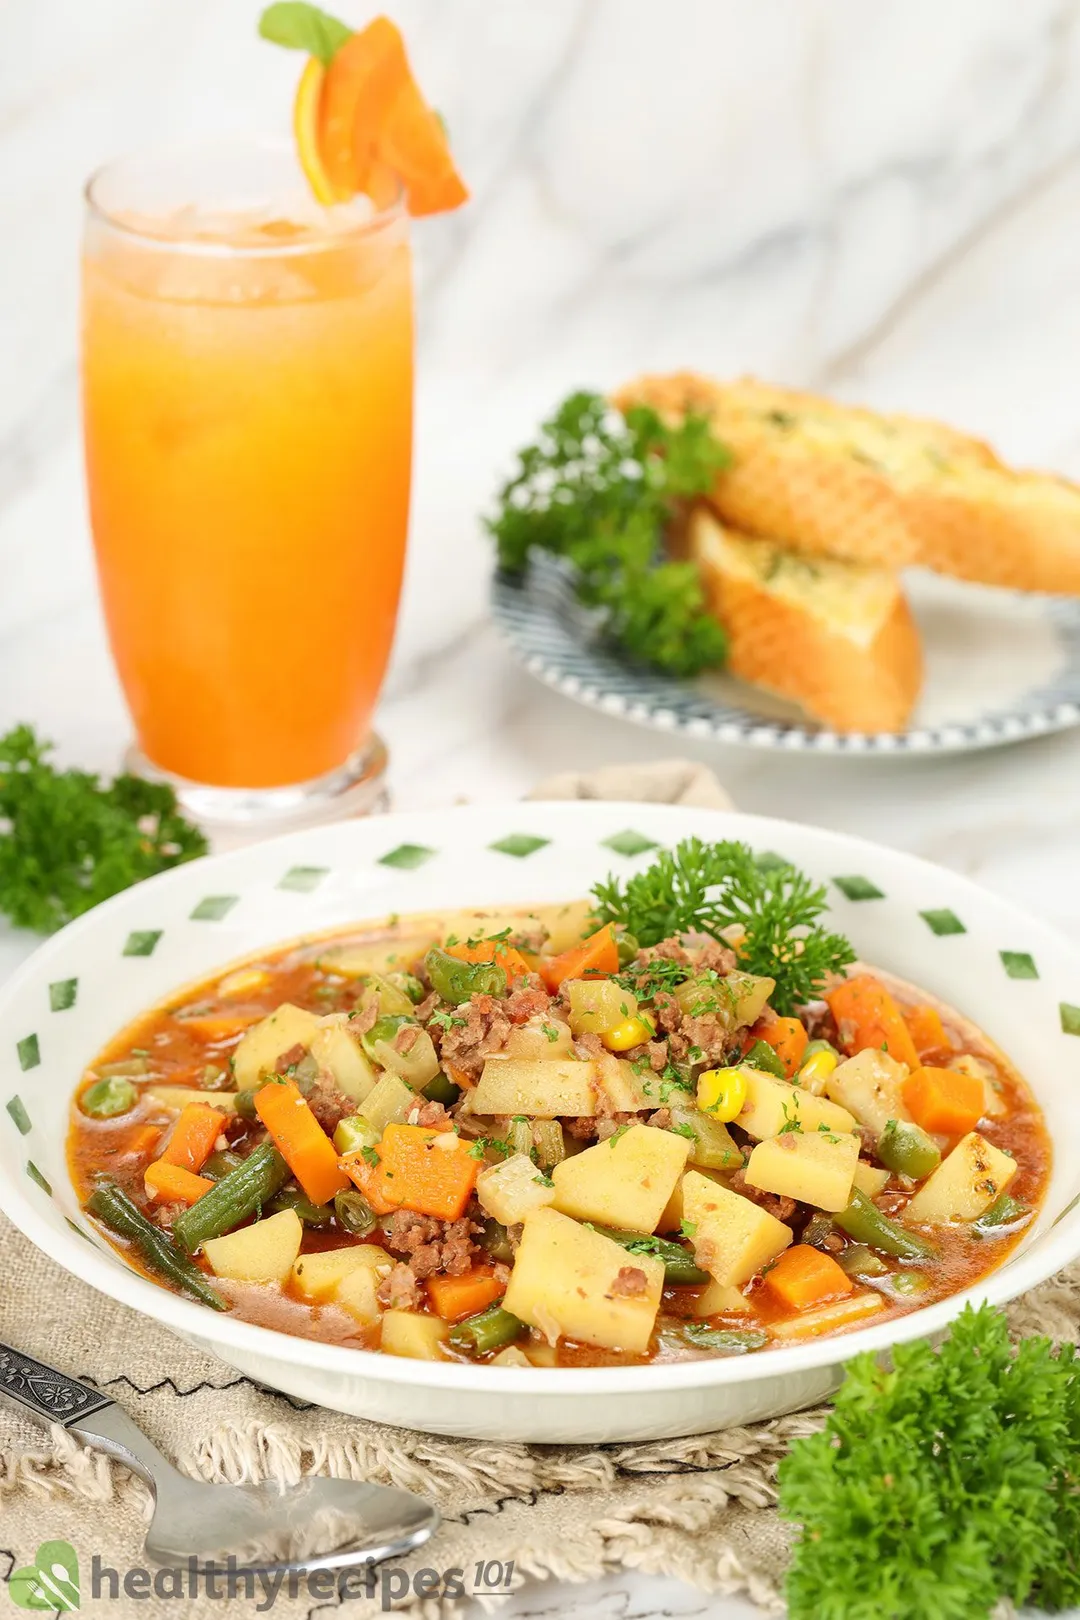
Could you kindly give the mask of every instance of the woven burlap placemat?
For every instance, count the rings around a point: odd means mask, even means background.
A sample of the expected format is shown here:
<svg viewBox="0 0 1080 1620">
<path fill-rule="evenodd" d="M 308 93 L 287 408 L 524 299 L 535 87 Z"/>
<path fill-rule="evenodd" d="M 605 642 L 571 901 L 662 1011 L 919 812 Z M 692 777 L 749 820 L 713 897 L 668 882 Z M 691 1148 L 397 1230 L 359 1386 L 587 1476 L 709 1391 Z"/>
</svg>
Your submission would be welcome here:
<svg viewBox="0 0 1080 1620">
<path fill-rule="evenodd" d="M 529 1579 L 587 1580 L 629 1569 L 674 1576 L 711 1593 L 744 1594 L 766 1611 L 777 1612 L 790 1533 L 775 1513 L 775 1469 L 792 1439 L 820 1425 L 822 1412 L 807 1412 L 752 1427 L 651 1444 L 573 1448 L 449 1440 L 344 1417 L 266 1390 L 127 1308 L 104 1298 L 52 1263 L 0 1216 L 0 1338 L 110 1393 L 184 1472 L 208 1481 L 295 1480 L 310 1472 L 397 1484 L 437 1500 L 444 1517 L 439 1534 L 415 1557 L 389 1567 L 372 1593 L 303 1583 L 295 1596 L 258 1585 L 223 1593 L 228 1612 L 268 1612 L 292 1620 L 337 1610 L 354 1620 L 401 1607 L 426 1617 L 445 1614 L 474 1592 L 497 1605 L 500 1593 Z M 59 1426 L 47 1431 L 5 1406 L 0 1409 L 0 1576 L 32 1562 L 42 1541 L 64 1538 L 79 1556 L 83 1611 L 127 1617 L 211 1616 L 223 1612 L 222 1596 L 193 1595 L 179 1574 L 140 1575 L 142 1531 L 150 1506 L 147 1488 L 126 1470 L 78 1444 Z M 727 807 L 728 797 L 705 768 L 677 761 L 543 783 L 533 797 L 635 798 Z M 1009 1315 L 1015 1330 L 1075 1339 L 1080 1327 L 1080 1266 L 1015 1303 Z M 442 1583 L 434 1596 L 415 1577 L 426 1569 Z"/>
</svg>

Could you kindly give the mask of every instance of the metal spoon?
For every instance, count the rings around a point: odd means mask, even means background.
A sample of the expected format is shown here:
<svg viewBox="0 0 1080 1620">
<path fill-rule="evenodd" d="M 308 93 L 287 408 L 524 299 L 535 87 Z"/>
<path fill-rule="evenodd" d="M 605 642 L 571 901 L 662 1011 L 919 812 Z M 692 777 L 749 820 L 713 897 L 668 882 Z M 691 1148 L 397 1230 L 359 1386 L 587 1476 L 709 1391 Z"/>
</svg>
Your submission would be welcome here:
<svg viewBox="0 0 1080 1620">
<path fill-rule="evenodd" d="M 109 1454 L 143 1478 L 153 1493 L 154 1509 L 145 1544 L 147 1555 L 160 1565 L 204 1568 L 234 1557 L 237 1570 L 312 1570 L 372 1563 L 411 1552 L 426 1542 L 440 1523 L 438 1509 L 413 1493 L 392 1487 L 311 1476 L 293 1486 L 261 1485 L 214 1486 L 182 1476 L 118 1405 L 108 1397 L 0 1342 L 0 1395 L 14 1401 L 45 1424 L 58 1423 L 87 1444 Z"/>
</svg>

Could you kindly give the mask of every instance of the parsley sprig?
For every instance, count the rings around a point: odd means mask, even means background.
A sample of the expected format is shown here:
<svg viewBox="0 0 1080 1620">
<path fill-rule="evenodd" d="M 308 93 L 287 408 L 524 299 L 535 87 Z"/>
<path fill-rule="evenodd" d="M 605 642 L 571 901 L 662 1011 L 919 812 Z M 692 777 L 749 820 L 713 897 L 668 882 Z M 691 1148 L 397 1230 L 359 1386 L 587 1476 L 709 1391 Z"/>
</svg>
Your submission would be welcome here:
<svg viewBox="0 0 1080 1620">
<path fill-rule="evenodd" d="M 847 939 L 823 928 L 818 920 L 827 907 L 827 892 L 795 867 L 772 857 L 761 861 L 747 845 L 732 840 L 709 844 L 694 837 L 683 841 L 672 851 L 662 851 L 649 867 L 622 882 L 613 875 L 593 888 L 595 914 L 601 922 L 619 923 L 645 947 L 676 934 L 698 931 L 719 937 L 736 930 L 740 969 L 777 980 L 769 1002 L 779 1014 L 788 1014 L 812 999 L 825 979 L 853 962 L 855 953 Z"/>
<path fill-rule="evenodd" d="M 987 1306 L 960 1315 L 939 1353 L 926 1343 L 894 1347 L 890 1372 L 868 1353 L 853 1360 L 823 1432 L 798 1440 L 780 1467 L 781 1515 L 803 1526 L 786 1584 L 790 1620 L 985 1620 L 1001 1599 L 1055 1611 L 1080 1603 L 1080 1361 L 1069 1344 L 1055 1355 L 1047 1338 L 1025 1338 L 1013 1354 L 1004 1317 Z"/>
<path fill-rule="evenodd" d="M 565 559 L 574 571 L 577 594 L 585 605 L 605 611 L 605 637 L 629 656 L 674 676 L 688 676 L 725 661 L 726 633 L 708 613 L 697 569 L 692 563 L 661 560 L 664 531 L 679 500 L 706 493 L 730 458 L 703 417 L 691 415 L 671 428 L 649 407 L 633 407 L 623 415 L 599 395 L 581 391 L 568 397 L 541 429 L 537 440 L 519 452 L 519 466 L 499 493 L 497 511 L 486 525 L 496 540 L 500 567 L 520 574 L 535 550 Z"/>
<path fill-rule="evenodd" d="M 205 853 L 208 844 L 202 834 L 178 813 L 172 788 L 123 774 L 106 787 L 92 774 L 78 770 L 57 771 L 47 760 L 53 746 L 39 739 L 31 727 L 20 724 L 0 739 L 0 908 L 15 925 L 48 933 L 136 882 Z"/>
</svg>

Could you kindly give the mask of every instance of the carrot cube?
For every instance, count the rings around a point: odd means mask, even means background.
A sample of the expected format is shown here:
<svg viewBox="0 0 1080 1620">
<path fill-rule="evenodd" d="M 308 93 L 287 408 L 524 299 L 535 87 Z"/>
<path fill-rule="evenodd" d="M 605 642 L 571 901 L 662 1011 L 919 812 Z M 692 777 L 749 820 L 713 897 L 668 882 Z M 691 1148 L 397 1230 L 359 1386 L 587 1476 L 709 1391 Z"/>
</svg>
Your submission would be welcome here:
<svg viewBox="0 0 1080 1620">
<path fill-rule="evenodd" d="M 975 1127 L 985 1110 L 985 1092 L 982 1080 L 961 1071 L 923 1066 L 916 1069 L 903 1083 L 902 1094 L 904 1102 L 917 1124 L 930 1133 L 951 1136 L 964 1136 Z"/>
<path fill-rule="evenodd" d="M 847 1295 L 853 1290 L 853 1282 L 834 1259 L 810 1245 L 800 1244 L 787 1249 L 765 1275 L 766 1286 L 779 1302 L 792 1310 L 804 1310 Z"/>
</svg>

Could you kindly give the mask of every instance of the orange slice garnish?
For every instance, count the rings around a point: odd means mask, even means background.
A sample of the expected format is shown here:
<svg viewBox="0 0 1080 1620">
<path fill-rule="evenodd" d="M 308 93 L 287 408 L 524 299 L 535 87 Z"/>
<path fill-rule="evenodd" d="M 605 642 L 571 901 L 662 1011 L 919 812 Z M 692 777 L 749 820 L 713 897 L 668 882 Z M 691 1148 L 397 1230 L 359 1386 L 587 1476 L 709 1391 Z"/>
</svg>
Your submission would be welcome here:
<svg viewBox="0 0 1080 1620">
<path fill-rule="evenodd" d="M 293 111 L 293 125 L 299 159 L 305 175 L 318 201 L 327 207 L 342 199 L 336 192 L 326 171 L 321 154 L 320 129 L 320 111 L 326 71 L 318 58 L 310 57 L 302 73 L 295 97 Z"/>
<path fill-rule="evenodd" d="M 364 192 L 384 207 L 401 188 L 411 215 L 430 214 L 456 208 L 468 198 L 468 192 L 456 170 L 442 124 L 423 97 L 411 71 L 402 34 L 387 17 L 379 17 L 340 44 L 327 68 L 316 57 L 309 60 L 300 79 L 294 106 L 294 126 L 301 164 L 318 200 L 328 206 Z"/>
</svg>

